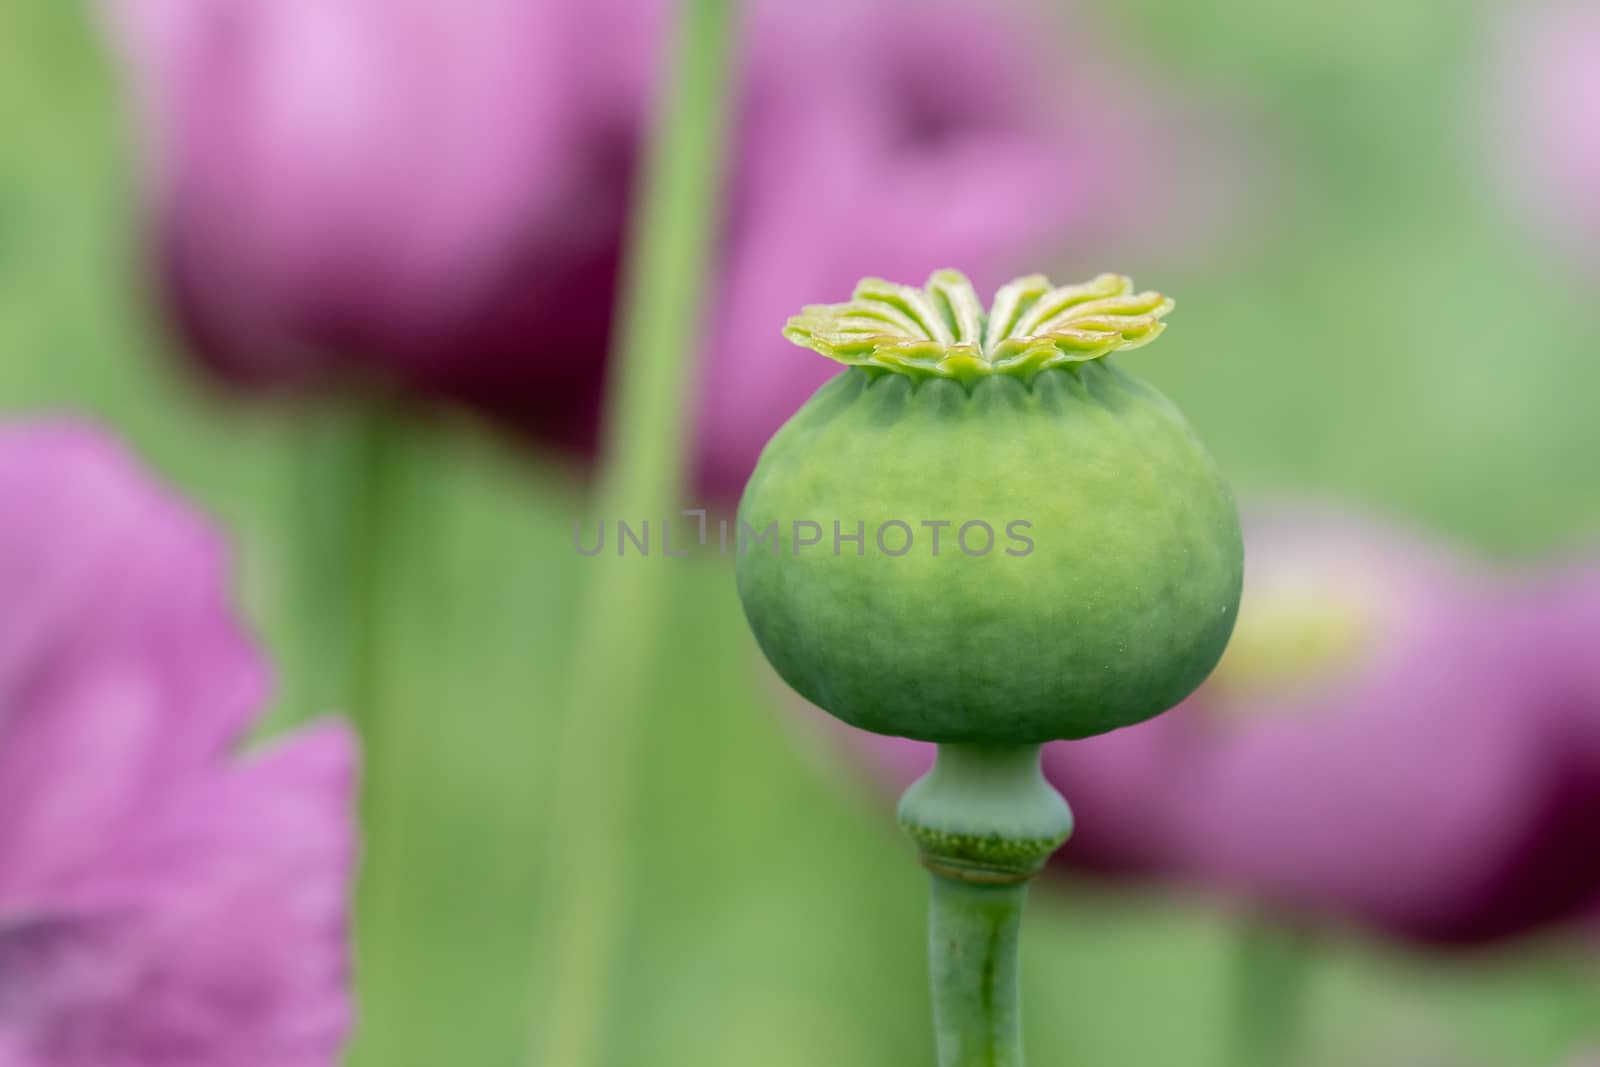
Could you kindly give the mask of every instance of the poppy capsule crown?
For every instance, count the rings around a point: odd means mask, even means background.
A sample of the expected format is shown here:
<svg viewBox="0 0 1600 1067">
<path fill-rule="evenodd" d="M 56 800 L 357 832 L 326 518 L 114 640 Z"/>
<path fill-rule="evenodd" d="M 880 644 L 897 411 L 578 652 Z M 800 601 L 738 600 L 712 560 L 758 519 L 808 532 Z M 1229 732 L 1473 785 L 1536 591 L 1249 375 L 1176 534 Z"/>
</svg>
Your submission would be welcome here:
<svg viewBox="0 0 1600 1067">
<path fill-rule="evenodd" d="M 949 377 L 968 383 L 984 375 L 1000 373 L 1029 378 L 1044 368 L 1098 359 L 1112 352 L 1140 347 L 1153 341 L 1166 328 L 1160 319 L 1172 310 L 1174 301 L 1154 291 L 1137 292 L 1127 276 L 1107 273 L 1079 285 L 1053 287 L 1042 274 L 1016 279 L 999 290 L 992 306 L 986 313 L 970 281 L 957 270 L 940 270 L 920 289 L 871 278 L 859 282 L 849 303 L 809 306 L 788 321 L 784 334 L 790 341 L 848 365 L 879 368 L 918 377 Z"/>
</svg>

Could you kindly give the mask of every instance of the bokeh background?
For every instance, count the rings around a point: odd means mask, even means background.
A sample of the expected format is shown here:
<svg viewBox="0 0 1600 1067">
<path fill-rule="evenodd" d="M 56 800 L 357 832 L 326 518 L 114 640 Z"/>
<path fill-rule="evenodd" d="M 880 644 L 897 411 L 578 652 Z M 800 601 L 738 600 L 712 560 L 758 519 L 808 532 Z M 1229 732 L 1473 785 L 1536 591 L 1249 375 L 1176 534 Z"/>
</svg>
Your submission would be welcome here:
<svg viewBox="0 0 1600 1067">
<path fill-rule="evenodd" d="M 1572 554 L 1600 539 L 1600 321 L 1592 312 L 1599 261 L 1600 94 L 1543 84 L 1558 49 L 1529 29 L 1529 7 L 1453 0 L 1295 5 L 1249 0 L 1083 0 L 1046 9 L 1038 51 L 1084 79 L 1052 106 L 1064 114 L 1129 107 L 1137 142 L 1107 154 L 1122 170 L 1062 181 L 1039 248 L 977 246 L 984 271 L 1047 270 L 1060 279 L 1112 268 L 1178 296 L 1171 331 L 1136 366 L 1186 411 L 1243 497 L 1308 493 L 1392 514 L 1513 562 Z M 586 571 L 572 551 L 572 521 L 588 514 L 583 432 L 520 433 L 420 389 L 261 397 L 199 373 L 163 291 L 137 97 L 102 8 L 52 0 L 9 0 L 0 11 L 0 405 L 9 411 L 72 411 L 104 421 L 220 521 L 235 541 L 242 606 L 278 668 L 271 732 L 330 708 L 352 710 L 366 737 L 365 858 L 358 898 L 356 978 L 363 1019 L 348 1062 L 366 1067 L 518 1063 L 539 974 L 539 946 L 561 917 L 544 906 L 539 853 L 548 828 L 551 747 L 565 715 L 560 696 Z M 639 741 L 647 755 L 629 796 L 631 877 L 617 919 L 623 961 L 606 999 L 609 1064 L 922 1065 L 932 1058 L 923 966 L 923 876 L 893 824 L 890 802 L 770 677 L 742 622 L 728 560 L 671 560 L 671 633 Z M 1033 894 L 1024 966 L 1029 1052 L 1039 1064 L 1224 1065 L 1235 1006 L 1239 909 L 1205 892 L 1065 874 Z M 1307 979 L 1303 1063 L 1558 1065 L 1600 1040 L 1600 937 L 1578 923 L 1468 953 L 1417 949 L 1351 927 L 1321 940 Z M 806 242 L 806 195 L 794 194 L 764 245 L 741 254 L 780 260 Z M 787 87 L 842 123 L 852 105 L 821 70 Z M 573 375 L 549 374 L 550 409 L 592 404 Z M 733 147 L 806 132 L 780 108 Z M 579 35 L 571 46 L 592 70 L 605 68 L 605 44 Z M 777 285 L 784 306 L 845 297 Z M 1553 180 L 1564 150 L 1578 178 Z M 1600 34 L 1580 68 L 1600 70 Z M 830 149 L 848 167 L 849 139 Z"/>
</svg>

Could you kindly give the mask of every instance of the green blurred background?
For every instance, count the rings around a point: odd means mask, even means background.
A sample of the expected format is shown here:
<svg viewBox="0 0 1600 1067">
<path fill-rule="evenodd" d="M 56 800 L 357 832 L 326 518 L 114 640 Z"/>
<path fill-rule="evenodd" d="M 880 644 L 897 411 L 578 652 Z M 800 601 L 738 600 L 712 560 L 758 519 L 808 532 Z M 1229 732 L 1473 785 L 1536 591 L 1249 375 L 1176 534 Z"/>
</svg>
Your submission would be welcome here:
<svg viewBox="0 0 1600 1067">
<path fill-rule="evenodd" d="M 542 923 L 537 862 L 549 804 L 545 754 L 565 709 L 555 702 L 583 570 L 572 565 L 570 523 L 585 507 L 582 485 L 462 420 L 412 422 L 397 442 L 381 521 L 356 525 L 341 502 L 370 488 L 350 462 L 353 425 L 337 412 L 265 412 L 230 407 L 181 376 L 140 280 L 134 165 L 116 80 L 84 9 L 58 0 L 8 0 L 0 9 L 0 403 L 7 409 L 78 411 L 106 421 L 221 520 L 236 540 L 244 604 L 279 668 L 274 728 L 343 704 L 351 655 L 374 665 L 384 718 L 368 745 L 368 823 L 357 972 L 364 1021 L 350 1061 L 368 1067 L 517 1064 L 532 996 Z M 1543 554 L 1579 544 L 1599 530 L 1600 322 L 1591 312 L 1593 279 L 1538 244 L 1502 203 L 1481 139 L 1482 55 L 1504 10 L 1450 0 L 1293 5 L 1261 0 L 1127 0 L 1097 13 L 1147 68 L 1247 103 L 1277 176 L 1223 246 L 1112 264 L 1179 296 L 1179 325 L 1140 368 L 1186 411 L 1242 493 L 1326 491 L 1421 519 L 1501 554 Z M 745 632 L 728 567 L 706 558 L 674 568 L 672 656 L 648 715 L 648 769 L 630 807 L 634 849 L 611 1060 L 626 1065 L 923 1065 L 932 1060 L 923 970 L 923 877 L 893 825 L 889 801 L 846 773 L 811 720 L 781 697 Z M 1038 1064 L 1223 1065 L 1237 920 L 1217 902 L 1124 885 L 1059 880 L 1035 892 L 1025 958 L 1028 1046 Z M 1331 945 L 1311 977 L 1307 1063 L 1557 1064 L 1585 1037 L 1600 1040 L 1595 946 L 1556 938 L 1476 956 L 1424 956 L 1351 935 Z M 370 617 L 352 601 L 364 575 L 383 574 Z M 377 620 L 372 648 L 355 648 L 362 618 Z"/>
</svg>

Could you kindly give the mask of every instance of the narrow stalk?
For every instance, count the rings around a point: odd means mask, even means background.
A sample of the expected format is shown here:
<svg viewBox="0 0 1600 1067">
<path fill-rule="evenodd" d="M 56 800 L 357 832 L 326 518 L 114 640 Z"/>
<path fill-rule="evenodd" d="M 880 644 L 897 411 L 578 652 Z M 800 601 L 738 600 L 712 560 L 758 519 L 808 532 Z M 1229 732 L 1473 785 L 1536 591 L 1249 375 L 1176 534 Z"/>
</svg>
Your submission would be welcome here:
<svg viewBox="0 0 1600 1067">
<path fill-rule="evenodd" d="M 900 803 L 900 822 L 919 847 L 923 864 L 932 872 L 929 923 L 929 955 L 939 1067 L 1021 1067 L 1023 1062 L 1018 968 L 1021 919 L 1027 883 L 1072 831 L 1072 817 L 1066 803 L 1042 775 L 1039 745 L 997 746 L 942 744 L 933 769 L 909 788 Z"/>
<path fill-rule="evenodd" d="M 300 629 L 314 657 L 307 706 L 344 711 L 362 733 L 364 751 L 369 759 L 377 742 L 380 715 L 378 638 L 396 496 L 403 478 L 404 426 L 385 401 L 379 400 L 335 414 L 316 413 L 299 426 L 295 468 L 295 573 L 302 577 L 297 609 Z"/>
<path fill-rule="evenodd" d="M 1238 1067 L 1279 1067 L 1294 1062 L 1304 1019 L 1311 947 L 1306 934 L 1292 926 L 1273 922 L 1269 916 L 1253 915 L 1247 918 L 1236 939 L 1233 982 L 1232 1053 L 1228 1061 Z"/>
<path fill-rule="evenodd" d="M 585 562 L 590 580 L 578 619 L 565 718 L 556 742 L 549 833 L 541 863 L 547 877 L 543 904 L 552 936 L 533 959 L 535 985 L 548 993 L 530 1039 L 532 1067 L 588 1067 L 602 1057 L 620 937 L 628 913 L 630 796 L 640 761 L 638 721 L 653 705 L 650 682 L 668 612 L 665 561 L 601 555 Z M 604 522 L 651 520 L 652 526 L 677 513 L 695 349 L 715 228 L 735 0 L 682 0 L 671 81 L 643 180 L 636 244 L 629 253 L 616 349 L 613 354 L 596 517 Z"/>
<path fill-rule="evenodd" d="M 391 411 L 371 408 L 360 414 L 353 430 L 356 474 L 351 503 L 352 519 L 348 533 L 348 604 L 349 634 L 345 649 L 348 667 L 345 710 L 359 726 L 367 759 L 372 760 L 381 732 L 382 708 L 380 638 L 389 569 L 388 559 L 397 497 L 402 479 L 403 431 Z"/>
<path fill-rule="evenodd" d="M 929 958 L 939 1067 L 1021 1067 L 1023 1062 L 1018 971 L 1021 920 L 1027 885 L 977 885 L 932 873 L 929 921 Z"/>
<path fill-rule="evenodd" d="M 304 707 L 345 712 L 357 730 L 364 750 L 360 810 L 365 847 L 354 907 L 358 984 L 380 1002 L 387 991 L 380 988 L 394 970 L 394 951 L 405 943 L 408 920 L 390 885 L 407 860 L 398 844 L 403 828 L 393 803 L 405 785 L 407 768 L 401 748 L 407 726 L 387 706 L 382 635 L 396 573 L 395 536 L 407 480 L 408 419 L 387 398 L 378 397 L 336 412 L 309 412 L 297 430 L 295 479 L 297 607 L 298 629 L 310 662 Z M 362 1031 L 350 1053 L 350 1063 L 384 1062 L 369 1029 Z"/>
</svg>

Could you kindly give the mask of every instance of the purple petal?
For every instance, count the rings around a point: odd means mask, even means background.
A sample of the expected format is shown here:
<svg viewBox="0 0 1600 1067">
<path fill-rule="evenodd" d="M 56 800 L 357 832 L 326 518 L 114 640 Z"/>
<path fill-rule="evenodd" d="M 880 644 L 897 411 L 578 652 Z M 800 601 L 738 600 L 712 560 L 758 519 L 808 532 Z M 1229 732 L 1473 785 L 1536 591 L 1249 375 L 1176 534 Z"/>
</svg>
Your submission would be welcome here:
<svg viewBox="0 0 1600 1067">
<path fill-rule="evenodd" d="M 148 816 L 142 839 L 76 892 L 48 902 L 48 910 L 0 923 L 0 1052 L 10 1044 L 42 1067 L 97 1067 L 109 1063 L 171 1067 L 328 1067 L 335 1062 L 350 1022 L 345 954 L 347 885 L 352 872 L 353 738 L 343 726 L 316 727 L 235 768 L 190 781 Z"/>
<path fill-rule="evenodd" d="M 166 788 L 180 774 L 210 765 L 236 741 L 258 709 L 266 687 L 266 670 L 232 618 L 225 596 L 225 561 L 217 537 L 174 498 L 143 475 L 122 450 L 91 429 L 67 424 L 22 424 L 0 428 L 0 495 L 7 499 L 9 519 L 0 525 L 0 583 L 9 593 L 0 622 L 0 897 L 44 891 L 125 836 L 128 823 L 138 820 L 138 799 Z"/>
<path fill-rule="evenodd" d="M 8 505 L 0 529 L 0 584 L 9 594 L 0 618 L 0 1063 L 30 1067 L 332 1065 L 346 1028 L 345 893 L 351 872 L 353 739 L 340 725 L 312 729 L 262 755 L 240 761 L 231 752 L 260 709 L 266 669 L 232 618 L 226 599 L 226 558 L 217 536 L 116 446 L 88 426 L 26 422 L 0 427 L 0 495 Z"/>
</svg>

